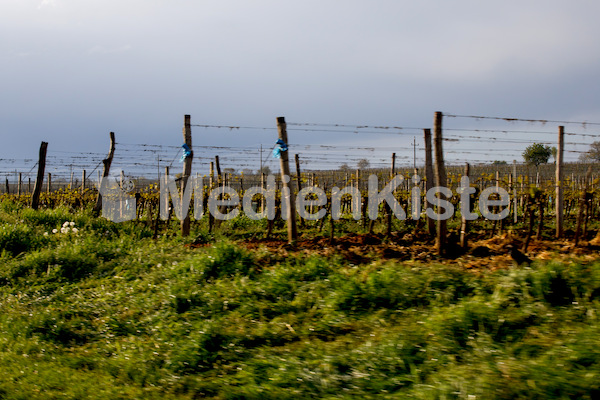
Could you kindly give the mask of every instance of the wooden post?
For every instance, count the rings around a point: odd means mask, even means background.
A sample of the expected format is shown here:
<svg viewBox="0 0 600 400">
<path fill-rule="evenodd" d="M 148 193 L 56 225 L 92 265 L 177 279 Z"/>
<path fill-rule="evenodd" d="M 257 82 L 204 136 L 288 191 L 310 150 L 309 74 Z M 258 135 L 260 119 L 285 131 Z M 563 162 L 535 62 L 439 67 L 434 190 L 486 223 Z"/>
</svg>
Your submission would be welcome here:
<svg viewBox="0 0 600 400">
<path fill-rule="evenodd" d="M 300 166 L 299 155 L 297 154 L 295 154 L 295 162 L 297 178 L 297 188 L 298 192 L 302 189 L 301 174 Z"/>
<path fill-rule="evenodd" d="M 121 219 L 124 215 L 125 205 L 123 201 L 123 196 L 119 196 L 119 211 Z M 123 191 L 125 178 L 124 170 L 121 170 L 120 174 L 119 187 L 121 191 Z"/>
<path fill-rule="evenodd" d="M 83 195 L 85 191 L 86 185 L 86 172 L 85 168 L 82 172 L 82 177 L 81 194 Z"/>
<path fill-rule="evenodd" d="M 289 156 L 289 147 L 287 150 L 280 153 L 280 157 L 281 177 L 284 189 L 287 189 L 286 198 L 281 200 L 287 202 L 287 217 L 288 241 L 291 245 L 296 243 L 297 235 L 295 201 L 295 197 L 290 184 Z M 278 135 L 280 140 L 284 142 L 287 147 L 288 141 L 285 118 L 283 117 L 278 117 L 277 119 Z"/>
<path fill-rule="evenodd" d="M 40 148 L 39 152 L 38 169 L 37 177 L 31 201 L 31 209 L 38 209 L 39 203 L 39 197 L 41 193 L 45 171 L 46 158 L 48 142 L 42 142 Z"/>
<path fill-rule="evenodd" d="M 22 174 L 20 171 L 18 174 L 18 178 L 17 193 L 19 197 L 22 195 Z"/>
<path fill-rule="evenodd" d="M 297 180 L 297 188 L 298 194 L 302 188 L 301 175 L 300 163 L 298 154 L 295 154 L 295 161 Z M 299 222 L 301 227 L 303 227 L 303 220 L 300 216 L 299 218 Z"/>
<path fill-rule="evenodd" d="M 70 176 L 69 190 L 72 190 L 73 187 L 74 173 L 72 170 Z M 71 167 L 72 169 L 72 166 Z"/>
<path fill-rule="evenodd" d="M 220 186 L 223 178 L 222 176 L 220 164 L 218 155 L 216 155 L 215 158 L 215 163 L 217 174 L 217 185 Z"/>
<path fill-rule="evenodd" d="M 431 129 L 424 129 L 425 156 L 425 190 L 426 192 L 433 187 L 434 178 L 433 167 L 432 146 Z M 428 226 L 428 232 L 431 236 L 435 231 L 435 221 L 427 216 Z M 425 210 L 432 206 L 425 198 Z"/>
<path fill-rule="evenodd" d="M 563 234 L 563 211 L 564 205 L 563 182 L 563 168 L 564 142 L 564 126 L 559 126 L 558 141 L 556 160 L 556 187 L 555 204 L 556 226 L 556 238 L 561 238 Z"/>
<path fill-rule="evenodd" d="M 462 216 L 461 214 L 461 221 L 460 240 L 460 244 L 461 248 L 466 249 L 468 244 L 467 240 L 468 226 L 468 221 L 463 214 Z M 464 176 L 469 177 L 470 170 L 470 166 L 469 163 L 465 163 Z M 471 204 L 471 202 L 468 203 Z"/>
<path fill-rule="evenodd" d="M 192 164 L 193 158 L 193 151 L 189 156 L 185 157 L 181 185 L 181 193 L 180 198 L 182 202 L 183 200 L 185 191 L 188 179 L 191 175 Z M 183 135 L 184 143 L 188 146 L 191 151 L 192 148 L 192 139 L 191 128 L 190 115 L 185 115 L 184 120 Z M 190 230 L 190 224 L 189 209 L 181 222 L 181 233 L 182 237 L 189 236 Z"/>
<path fill-rule="evenodd" d="M 52 177 L 51 173 L 48 173 L 47 191 L 47 193 L 49 193 L 51 192 L 51 185 Z"/>
<path fill-rule="evenodd" d="M 109 176 L 111 164 L 114 156 L 115 148 L 115 136 L 114 132 L 109 132 L 110 141 L 110 145 L 109 152 L 107 158 L 103 160 L 103 170 L 101 179 L 105 179 Z M 102 208 L 102 196 L 99 189 L 98 192 L 95 207 L 94 205 L 93 211 L 97 214 Z M 101 180 L 99 180 L 98 185 L 101 186 Z"/>
<path fill-rule="evenodd" d="M 386 208 L 387 230 L 386 234 L 389 238 L 391 236 L 392 226 L 392 210 L 389 204 L 386 203 L 385 210 Z M 395 174 L 396 153 L 392 153 L 391 167 L 390 174 L 390 180 L 394 178 Z"/>
<path fill-rule="evenodd" d="M 265 190 L 266 174 L 263 172 L 261 172 L 261 178 L 260 176 L 261 182 L 260 180 L 261 188 Z M 261 196 L 260 199 L 260 208 L 262 214 L 264 211 L 265 204 L 265 200 L 263 196 Z"/>
<path fill-rule="evenodd" d="M 516 160 L 513 160 L 513 170 L 512 174 L 513 188 L 513 194 L 514 210 L 513 221 L 516 225 L 518 218 L 517 189 L 517 177 Z"/>
<path fill-rule="evenodd" d="M 167 211 L 167 221 L 166 226 L 168 227 L 170 223 L 171 215 L 170 201 L 170 197 L 168 195 L 163 197 L 165 201 L 164 204 L 160 204 L 159 209 L 159 213 L 161 208 L 162 208 Z M 165 166 L 164 176 L 163 181 L 161 184 L 166 188 L 168 187 L 170 171 L 170 167 L 169 166 Z M 166 192 L 168 193 L 168 189 Z"/>
<path fill-rule="evenodd" d="M 7 175 L 5 179 L 5 182 L 6 194 L 10 194 L 10 189 L 8 175 Z"/>
<path fill-rule="evenodd" d="M 434 119 L 434 140 L 435 162 L 435 182 L 437 187 L 446 187 L 446 173 L 444 163 L 442 143 L 443 142 L 442 133 L 442 124 L 443 114 L 440 112 L 435 112 Z M 437 227 L 436 248 L 438 255 L 443 256 L 445 252 L 446 232 L 446 221 L 438 217 L 436 227 Z M 440 211 L 438 207 L 438 213 Z"/>
<path fill-rule="evenodd" d="M 210 161 L 209 178 L 209 182 L 208 195 L 206 196 L 206 200 L 207 202 L 210 195 L 215 186 L 215 179 L 214 175 L 215 171 L 215 162 Z M 208 232 L 211 233 L 213 229 L 214 223 L 214 217 L 212 213 L 208 212 L 208 223 L 209 225 Z M 218 157 L 215 158 L 218 159 Z"/>
</svg>

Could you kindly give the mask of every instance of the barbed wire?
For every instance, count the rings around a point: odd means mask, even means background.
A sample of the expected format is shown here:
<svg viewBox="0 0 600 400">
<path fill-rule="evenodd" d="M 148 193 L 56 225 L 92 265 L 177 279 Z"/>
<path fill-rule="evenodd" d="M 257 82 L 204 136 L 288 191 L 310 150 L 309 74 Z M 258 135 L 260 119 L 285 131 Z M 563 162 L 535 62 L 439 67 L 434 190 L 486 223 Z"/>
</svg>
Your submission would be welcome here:
<svg viewBox="0 0 600 400">
<path fill-rule="evenodd" d="M 518 118 L 506 117 L 484 116 L 466 115 L 462 115 L 446 113 L 442 113 L 443 117 L 458 118 L 465 118 L 483 120 L 481 119 L 490 120 L 500 120 L 508 122 L 517 122 L 540 123 L 545 124 L 549 123 L 566 124 L 582 125 L 584 128 L 588 125 L 600 126 L 600 122 L 576 121 L 553 120 L 543 119 L 532 119 Z"/>
<path fill-rule="evenodd" d="M 321 134 L 337 133 L 380 134 L 391 134 L 414 138 L 411 142 L 397 143 L 382 146 L 370 139 L 368 147 L 353 143 L 323 144 L 289 143 L 289 153 L 299 154 L 301 164 L 314 170 L 335 168 L 335 166 L 356 164 L 366 158 L 372 166 L 389 166 L 391 153 L 395 151 L 398 165 L 410 166 L 423 163 L 424 138 L 416 133 L 424 128 L 389 125 L 318 123 L 306 122 L 288 122 L 288 131 L 301 131 Z M 535 135 L 557 135 L 558 132 L 535 129 L 487 129 L 475 129 L 471 126 L 459 127 L 444 127 L 444 151 L 447 163 L 481 162 L 490 163 L 491 157 L 521 159 L 523 149 L 519 146 L 531 143 L 538 143 L 552 146 L 556 142 Z M 245 169 L 257 170 L 265 166 L 273 168 L 279 161 L 271 157 L 273 139 L 271 143 L 238 146 L 200 144 L 193 147 L 194 152 L 193 165 L 204 170 L 219 154 L 222 168 Z M 115 167 L 144 175 L 161 174 L 161 167 L 173 168 L 182 151 L 181 145 L 117 142 L 114 163 Z M 90 175 L 97 171 L 105 157 L 104 153 L 89 151 L 69 151 L 57 150 L 48 153 L 47 168 L 59 177 L 64 169 L 91 169 Z M 565 141 L 566 162 L 576 161 L 576 156 L 589 153 L 578 146 L 590 146 L 585 140 L 600 137 L 600 134 L 575 132 L 571 128 L 565 135 L 584 138 L 576 141 Z M 596 122 L 544 120 L 444 114 L 452 118 L 470 118 L 486 120 L 501 120 L 512 123 L 556 123 L 581 125 L 586 129 L 591 126 L 600 124 Z M 11 169 L 0 170 L 0 174 L 14 176 L 18 169 L 30 169 L 24 176 L 30 177 L 37 164 L 33 158 L 2 158 L 0 165 L 11 165 Z M 275 131 L 276 127 L 228 125 L 192 124 L 192 126 L 208 129 L 249 130 Z M 148 158 L 148 153 L 155 155 L 152 159 Z M 504 146 L 489 146 L 493 143 Z M 418 157 L 413 153 L 418 151 Z"/>
</svg>

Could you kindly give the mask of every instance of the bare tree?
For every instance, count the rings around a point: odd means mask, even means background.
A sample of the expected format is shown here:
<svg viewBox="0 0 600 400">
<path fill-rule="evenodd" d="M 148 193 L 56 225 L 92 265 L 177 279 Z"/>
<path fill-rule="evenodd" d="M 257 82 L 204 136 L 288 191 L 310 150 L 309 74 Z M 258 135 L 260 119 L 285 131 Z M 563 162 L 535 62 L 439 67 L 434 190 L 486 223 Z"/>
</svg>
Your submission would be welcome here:
<svg viewBox="0 0 600 400">
<path fill-rule="evenodd" d="M 600 141 L 596 141 L 590 144 L 590 149 L 586 152 L 580 155 L 579 159 L 580 161 L 595 162 L 600 162 Z"/>
<path fill-rule="evenodd" d="M 358 161 L 357 166 L 358 169 L 363 170 L 369 168 L 370 164 L 368 160 L 366 159 L 362 159 Z"/>
</svg>

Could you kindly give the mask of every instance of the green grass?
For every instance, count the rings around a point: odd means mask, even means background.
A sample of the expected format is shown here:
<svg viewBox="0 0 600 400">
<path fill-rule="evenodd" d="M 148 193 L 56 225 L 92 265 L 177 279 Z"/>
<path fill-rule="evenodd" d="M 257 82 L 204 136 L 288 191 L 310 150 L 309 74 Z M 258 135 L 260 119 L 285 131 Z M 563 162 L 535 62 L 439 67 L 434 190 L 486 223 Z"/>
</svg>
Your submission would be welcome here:
<svg viewBox="0 0 600 400">
<path fill-rule="evenodd" d="M 152 241 L 152 231 L 139 221 L 118 224 L 92 217 L 89 212 L 71 213 L 65 209 L 33 211 L 5 205 L 0 208 L 0 399 L 379 399 L 596 399 L 600 397 L 600 262 L 535 263 L 529 268 L 500 270 L 479 276 L 449 265 L 409 263 L 376 262 L 355 266 L 340 258 L 299 255 L 273 258 L 265 249 L 251 253 L 217 236 L 208 238 L 215 244 L 199 249 L 188 249 L 180 237 L 171 234 Z M 43 234 L 60 228 L 65 221 L 74 221 L 78 234 Z M 256 223 L 240 220 L 235 227 L 241 231 Z"/>
</svg>

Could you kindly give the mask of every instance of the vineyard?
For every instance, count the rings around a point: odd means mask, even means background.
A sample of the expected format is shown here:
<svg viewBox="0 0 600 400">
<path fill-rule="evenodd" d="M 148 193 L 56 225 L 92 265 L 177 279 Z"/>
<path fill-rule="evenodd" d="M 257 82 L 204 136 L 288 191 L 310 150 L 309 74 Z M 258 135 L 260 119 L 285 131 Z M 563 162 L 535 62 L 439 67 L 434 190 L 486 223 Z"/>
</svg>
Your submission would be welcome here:
<svg viewBox="0 0 600 400">
<path fill-rule="evenodd" d="M 6 177 L 0 198 L 0 399 L 372 399 L 600 399 L 600 256 L 600 164 L 581 157 L 597 137 L 594 123 L 468 116 L 436 113 L 432 130 L 394 126 L 288 123 L 280 117 L 274 127 L 194 124 L 185 116 L 182 147 L 176 144 L 121 144 L 111 132 L 108 152 L 61 153 L 43 142 L 38 160 L 0 160 L 0 173 Z M 269 135 L 260 145 L 228 146 L 203 143 L 212 133 Z M 268 208 L 267 196 L 253 193 L 245 210 L 241 200 L 255 188 L 266 190 L 268 177 L 275 175 L 273 218 L 252 218 Z M 557 147 L 552 159 L 535 165 L 524 160 L 524 150 L 533 143 Z M 191 177 L 203 183 L 194 188 L 187 213 L 178 194 L 164 191 L 170 178 L 182 198 Z M 450 188 L 446 207 L 427 194 L 435 186 Z M 373 200 L 395 181 L 390 195 L 406 215 L 402 219 L 393 203 Z M 237 216 L 221 220 L 210 212 L 211 195 L 219 203 L 218 212 Z M 100 190 L 103 178 L 114 184 L 114 194 Z M 112 221 L 106 213 L 110 205 L 123 222 Z M 449 219 L 431 218 L 450 209 Z M 481 193 L 495 202 L 487 209 Z M 333 212 L 336 197 L 340 203 L 340 214 Z M 504 218 L 486 218 L 503 212 Z"/>
</svg>

